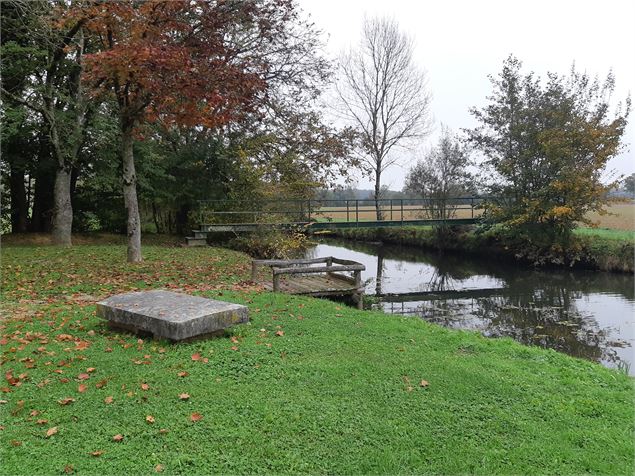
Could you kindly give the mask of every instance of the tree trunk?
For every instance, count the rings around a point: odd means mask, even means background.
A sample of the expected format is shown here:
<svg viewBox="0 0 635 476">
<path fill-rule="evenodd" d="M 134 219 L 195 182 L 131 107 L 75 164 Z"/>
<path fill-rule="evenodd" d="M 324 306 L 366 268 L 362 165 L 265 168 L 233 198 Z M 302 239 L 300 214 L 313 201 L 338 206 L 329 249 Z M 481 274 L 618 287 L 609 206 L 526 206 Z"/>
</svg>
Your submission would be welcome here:
<svg viewBox="0 0 635 476">
<path fill-rule="evenodd" d="M 376 280 L 376 286 L 375 288 L 376 296 L 381 296 L 383 293 L 383 283 L 384 261 L 384 251 L 382 247 L 378 247 L 377 250 L 377 257 Z"/>
<path fill-rule="evenodd" d="M 35 232 L 51 232 L 52 228 L 52 208 L 54 200 L 55 166 L 51 156 L 50 150 L 45 143 L 41 140 L 40 150 L 35 176 L 35 181 L 32 216 L 30 226 L 30 231 Z"/>
<path fill-rule="evenodd" d="M 382 221 L 383 217 L 381 209 L 381 202 L 379 201 L 381 197 L 381 171 L 376 170 L 375 179 L 375 201 L 376 215 L 377 221 Z"/>
<path fill-rule="evenodd" d="M 10 164 L 11 168 L 10 173 L 11 220 L 12 233 L 23 233 L 27 231 L 28 221 L 28 206 L 25 187 L 25 174 L 24 170 L 17 167 L 13 164 Z"/>
<path fill-rule="evenodd" d="M 188 224 L 188 217 L 190 210 L 190 205 L 186 203 L 182 204 L 176 212 L 175 221 L 176 219 L 176 233 L 179 235 L 186 235 L 188 232 L 187 226 Z"/>
<path fill-rule="evenodd" d="M 54 188 L 54 201 L 52 227 L 52 236 L 54 245 L 63 246 L 72 246 L 71 234 L 72 230 L 73 214 L 70 191 L 71 187 L 71 170 L 63 167 L 58 167 L 56 172 Z"/>
<path fill-rule="evenodd" d="M 156 232 L 157 234 L 161 234 L 163 229 L 160 223 L 159 219 L 159 215 L 157 209 L 156 204 L 153 200 L 152 204 L 152 208 L 153 220 L 155 224 Z"/>
<path fill-rule="evenodd" d="M 123 188 L 124 202 L 127 213 L 127 235 L 128 239 L 127 256 L 127 262 L 134 263 L 142 261 L 141 248 L 141 239 L 140 218 L 136 188 L 136 176 L 133 151 L 133 132 L 132 127 L 122 129 L 122 147 L 123 169 Z"/>
</svg>

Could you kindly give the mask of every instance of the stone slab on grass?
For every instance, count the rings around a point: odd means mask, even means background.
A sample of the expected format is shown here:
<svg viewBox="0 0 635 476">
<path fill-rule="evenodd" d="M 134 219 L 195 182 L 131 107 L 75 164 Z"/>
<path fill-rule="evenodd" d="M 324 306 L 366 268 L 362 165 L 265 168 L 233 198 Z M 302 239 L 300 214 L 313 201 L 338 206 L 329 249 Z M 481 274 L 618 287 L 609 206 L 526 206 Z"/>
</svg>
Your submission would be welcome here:
<svg viewBox="0 0 635 476">
<path fill-rule="evenodd" d="M 115 295 L 97 303 L 97 315 L 106 320 L 113 326 L 135 331 L 149 332 L 158 338 L 165 338 L 177 341 L 191 338 L 202 335 L 216 333 L 234 325 L 249 322 L 248 310 L 246 306 L 163 290 L 155 290 Z"/>
</svg>

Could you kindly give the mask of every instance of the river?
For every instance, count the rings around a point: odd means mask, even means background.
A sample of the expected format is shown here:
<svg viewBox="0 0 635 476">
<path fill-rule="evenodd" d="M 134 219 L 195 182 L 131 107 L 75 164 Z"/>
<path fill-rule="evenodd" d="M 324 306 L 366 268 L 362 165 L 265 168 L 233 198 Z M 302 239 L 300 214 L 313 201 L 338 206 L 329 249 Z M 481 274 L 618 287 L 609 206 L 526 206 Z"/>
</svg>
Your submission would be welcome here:
<svg viewBox="0 0 635 476">
<path fill-rule="evenodd" d="M 633 275 L 590 271 L 556 270 L 536 270 L 511 263 L 456 254 L 443 254 L 417 248 L 334 240 L 326 240 L 307 250 L 307 258 L 330 256 L 358 261 L 366 266 L 363 276 L 367 296 L 382 296 L 374 306 L 387 312 L 421 318 L 451 328 L 476 330 L 489 337 L 508 336 L 522 343 L 550 348 L 575 356 L 599 362 L 607 366 L 619 368 L 634 375 L 635 315 L 635 291 Z"/>
</svg>

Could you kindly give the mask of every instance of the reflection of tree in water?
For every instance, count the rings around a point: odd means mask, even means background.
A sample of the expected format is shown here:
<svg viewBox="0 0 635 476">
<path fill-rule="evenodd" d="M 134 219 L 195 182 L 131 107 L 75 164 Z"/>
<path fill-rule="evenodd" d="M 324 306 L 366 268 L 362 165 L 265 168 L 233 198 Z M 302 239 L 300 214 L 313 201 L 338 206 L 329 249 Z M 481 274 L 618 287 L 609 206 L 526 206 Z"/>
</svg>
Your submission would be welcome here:
<svg viewBox="0 0 635 476">
<path fill-rule="evenodd" d="M 441 266 L 433 266 L 434 271 L 428 282 L 420 288 L 425 291 L 433 291 L 437 292 L 444 291 L 453 290 L 460 286 L 460 281 L 469 277 L 458 268 L 450 266 Z M 386 258 L 386 247 L 380 246 L 375 249 L 377 263 L 375 281 L 376 284 L 375 289 L 376 296 L 380 296 L 383 292 L 384 276 L 386 268 L 384 262 Z"/>
<path fill-rule="evenodd" d="M 621 297 L 631 302 L 635 299 L 632 275 L 583 271 L 559 270 L 537 271 L 506 262 L 448 253 L 443 254 L 418 248 L 342 242 L 342 246 L 377 257 L 375 292 L 381 294 L 385 281 L 399 276 L 387 276 L 385 260 L 393 260 L 406 266 L 416 266 L 420 263 L 433 267 L 434 273 L 429 282 L 421 283 L 421 290 L 437 292 L 466 289 L 466 280 L 479 276 L 495 278 L 502 288 L 500 294 L 483 293 L 480 297 L 472 298 L 431 300 L 422 302 L 385 303 L 381 306 L 389 312 L 414 314 L 448 327 L 477 329 L 489 336 L 509 336 L 522 343 L 552 348 L 579 357 L 616 363 L 620 360 L 615 349 L 621 344 L 611 341 L 611 329 L 602 329 L 593 317 L 578 309 L 576 301 L 591 294 L 608 294 Z M 411 291 L 414 283 L 408 282 L 402 292 Z"/>
<path fill-rule="evenodd" d="M 521 343 L 554 349 L 575 356 L 597 361 L 617 362 L 619 358 L 611 347 L 614 343 L 609 341 L 609 334 L 599 327 L 596 321 L 590 316 L 586 316 L 576 308 L 575 300 L 583 296 L 582 292 L 568 290 L 562 287 L 545 285 L 540 289 L 528 293 L 526 288 L 516 289 L 512 286 L 506 289 L 502 295 L 465 300 L 439 300 L 427 302 L 416 306 L 416 314 L 430 321 L 449 327 L 473 327 L 490 337 L 508 336 Z"/>
</svg>

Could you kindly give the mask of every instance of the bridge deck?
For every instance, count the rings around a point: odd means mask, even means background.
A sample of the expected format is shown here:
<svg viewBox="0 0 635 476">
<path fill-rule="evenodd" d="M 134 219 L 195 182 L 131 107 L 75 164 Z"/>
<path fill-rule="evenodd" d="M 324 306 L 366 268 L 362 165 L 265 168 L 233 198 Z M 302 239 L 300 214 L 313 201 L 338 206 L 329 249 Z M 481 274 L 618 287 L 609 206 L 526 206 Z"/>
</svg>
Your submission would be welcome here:
<svg viewBox="0 0 635 476">
<path fill-rule="evenodd" d="M 480 218 L 456 218 L 458 219 L 440 220 L 429 219 L 407 220 L 358 221 L 340 221 L 300 222 L 274 223 L 229 223 L 201 224 L 199 230 L 193 230 L 198 234 L 206 234 L 209 232 L 219 232 L 230 231 L 234 232 L 245 231 L 251 231 L 263 228 L 302 228 L 315 231 L 322 230 L 349 228 L 370 228 L 389 227 L 412 226 L 430 226 L 444 224 L 454 226 L 477 224 Z"/>
</svg>

